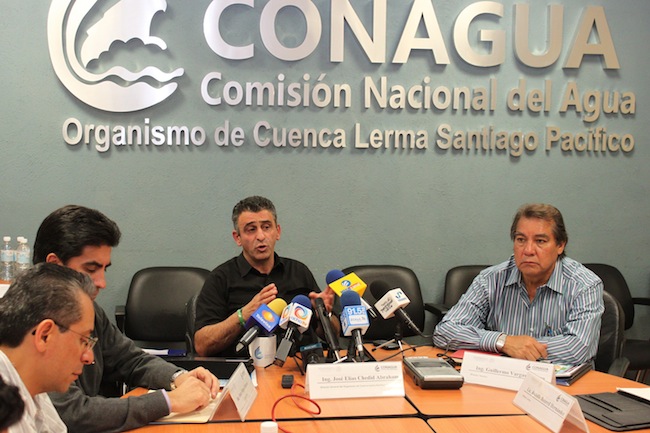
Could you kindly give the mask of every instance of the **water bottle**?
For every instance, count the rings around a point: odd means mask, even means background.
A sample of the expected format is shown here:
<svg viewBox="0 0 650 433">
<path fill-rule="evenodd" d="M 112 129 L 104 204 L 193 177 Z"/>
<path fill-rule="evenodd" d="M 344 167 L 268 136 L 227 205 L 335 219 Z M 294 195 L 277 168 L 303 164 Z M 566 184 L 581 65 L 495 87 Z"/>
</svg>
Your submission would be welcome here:
<svg viewBox="0 0 650 433">
<path fill-rule="evenodd" d="M 26 238 L 22 237 L 17 237 L 18 243 L 15 254 L 15 258 L 14 277 L 16 277 L 26 270 L 30 268 L 31 251 Z"/>
<path fill-rule="evenodd" d="M 0 280 L 7 282 L 11 282 L 14 277 L 14 251 L 11 245 L 11 236 L 3 236 L 3 243 L 2 248 L 0 251 L 0 260 L 1 264 L 0 273 Z"/>
</svg>

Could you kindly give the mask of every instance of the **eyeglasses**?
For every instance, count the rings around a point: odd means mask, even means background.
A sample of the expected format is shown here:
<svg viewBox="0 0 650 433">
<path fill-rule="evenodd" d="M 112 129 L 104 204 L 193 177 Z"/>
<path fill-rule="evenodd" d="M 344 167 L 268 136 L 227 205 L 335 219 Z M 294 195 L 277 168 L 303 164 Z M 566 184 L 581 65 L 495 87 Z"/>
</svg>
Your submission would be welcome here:
<svg viewBox="0 0 650 433">
<path fill-rule="evenodd" d="M 54 322 L 60 329 L 74 333 L 82 338 L 82 345 L 85 351 L 91 351 L 98 342 L 98 337 L 86 336 L 75 331 L 54 321 Z"/>
</svg>

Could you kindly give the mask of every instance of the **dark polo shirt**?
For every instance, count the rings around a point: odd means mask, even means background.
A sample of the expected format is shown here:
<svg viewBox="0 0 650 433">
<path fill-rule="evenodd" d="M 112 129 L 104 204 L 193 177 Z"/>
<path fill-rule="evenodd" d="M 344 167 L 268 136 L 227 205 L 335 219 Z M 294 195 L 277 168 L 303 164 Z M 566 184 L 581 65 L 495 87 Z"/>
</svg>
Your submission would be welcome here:
<svg viewBox="0 0 650 433">
<path fill-rule="evenodd" d="M 312 291 L 321 292 L 310 270 L 302 263 L 295 260 L 274 255 L 274 266 L 269 274 L 262 274 L 252 267 L 246 260 L 242 253 L 215 268 L 208 276 L 198 298 L 196 316 L 196 329 L 221 322 L 248 303 L 266 285 L 273 283 L 278 287 L 278 297 L 289 303 L 297 295 L 307 295 Z M 220 353 L 213 355 L 230 357 L 236 355 L 235 348 L 238 338 L 232 345 Z M 244 328 L 240 331 L 243 335 Z M 313 319 L 312 324 L 317 322 Z"/>
</svg>

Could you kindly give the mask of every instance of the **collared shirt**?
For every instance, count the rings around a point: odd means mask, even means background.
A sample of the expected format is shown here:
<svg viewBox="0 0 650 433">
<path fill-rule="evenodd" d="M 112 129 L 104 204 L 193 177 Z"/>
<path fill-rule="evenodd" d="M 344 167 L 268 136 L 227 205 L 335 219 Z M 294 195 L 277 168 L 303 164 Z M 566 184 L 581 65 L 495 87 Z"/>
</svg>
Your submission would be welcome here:
<svg viewBox="0 0 650 433">
<path fill-rule="evenodd" d="M 433 340 L 435 345 L 442 348 L 456 349 L 461 348 L 496 352 L 496 341 L 501 332 L 510 335 L 528 335 L 547 345 L 548 359 L 554 363 L 579 364 L 590 361 L 596 356 L 600 329 L 601 317 L 604 310 L 602 298 L 603 283 L 595 274 L 579 263 L 566 257 L 557 260 L 552 274 L 547 283 L 539 287 L 532 302 L 529 297 L 521 274 L 512 255 L 508 261 L 486 269 L 477 276 L 467 291 L 436 327 Z"/>
<path fill-rule="evenodd" d="M 161 391 L 128 398 L 105 398 L 102 394 L 102 383 L 120 381 L 131 387 L 142 387 L 150 389 L 158 389 L 169 387 L 171 377 L 179 368 L 165 361 L 160 357 L 148 354 L 139 348 L 112 323 L 106 313 L 98 304 L 94 303 L 95 314 L 94 333 L 100 340 L 93 349 L 95 363 L 84 365 L 82 374 L 65 393 L 54 392 L 49 395 L 56 409 L 71 432 L 96 433 L 120 432 L 140 427 L 169 414 L 169 407 Z"/>
<path fill-rule="evenodd" d="M 297 295 L 307 295 L 311 292 L 321 292 L 310 270 L 301 262 L 274 254 L 274 266 L 269 274 L 262 274 L 250 265 L 242 254 L 216 267 L 207 278 L 202 289 L 197 301 L 196 329 L 222 322 L 239 309 L 246 305 L 261 289 L 269 284 L 273 283 L 277 286 L 278 292 L 277 297 L 282 299 L 289 303 Z M 217 356 L 235 356 L 236 342 Z"/>
<path fill-rule="evenodd" d="M 27 389 L 18 373 L 7 356 L 0 349 L 0 372 L 5 382 L 18 387 L 22 398 L 25 403 L 25 409 L 22 418 L 16 423 L 9 428 L 9 433 L 63 433 L 68 431 L 67 428 L 56 411 L 49 397 L 46 393 L 40 393 L 32 397 Z"/>
</svg>

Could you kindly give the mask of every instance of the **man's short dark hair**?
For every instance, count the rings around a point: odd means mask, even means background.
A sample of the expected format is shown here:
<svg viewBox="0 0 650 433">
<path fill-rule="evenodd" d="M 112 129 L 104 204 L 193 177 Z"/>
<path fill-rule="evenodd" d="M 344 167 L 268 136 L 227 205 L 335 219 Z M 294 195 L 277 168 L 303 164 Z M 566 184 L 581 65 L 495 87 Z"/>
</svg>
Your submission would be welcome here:
<svg viewBox="0 0 650 433">
<path fill-rule="evenodd" d="M 238 221 L 239 216 L 244 212 L 249 212 L 256 213 L 265 210 L 269 210 L 272 214 L 275 222 L 277 225 L 277 215 L 275 207 L 271 200 L 261 196 L 250 196 L 240 201 L 234 206 L 232 214 L 232 220 L 235 231 L 239 234 Z"/>
<path fill-rule="evenodd" d="M 529 219 L 535 218 L 544 220 L 550 222 L 553 226 L 552 230 L 557 244 L 564 244 L 566 249 L 566 245 L 568 242 L 568 236 L 561 212 L 555 207 L 549 204 L 538 203 L 522 205 L 518 210 L 513 219 L 510 232 L 511 240 L 514 240 L 517 227 L 519 221 L 522 217 Z M 564 251 L 560 254 L 560 258 L 564 257 L 565 255 Z"/>
<path fill-rule="evenodd" d="M 46 318 L 54 321 L 60 326 L 67 327 L 81 320 L 82 313 L 79 295 L 84 294 L 92 297 L 97 290 L 89 276 L 66 267 L 51 263 L 41 263 L 34 266 L 17 277 L 0 301 L 0 345 L 6 345 L 10 347 L 18 347 L 30 331 Z"/>
<path fill-rule="evenodd" d="M 33 248 L 33 263 L 37 264 L 46 261 L 48 254 L 53 253 L 65 264 L 72 258 L 80 256 L 86 246 L 107 246 L 114 247 L 119 244 L 121 233 L 116 223 L 97 210 L 75 205 L 68 205 L 54 211 L 43 220 L 37 232 Z"/>
</svg>

